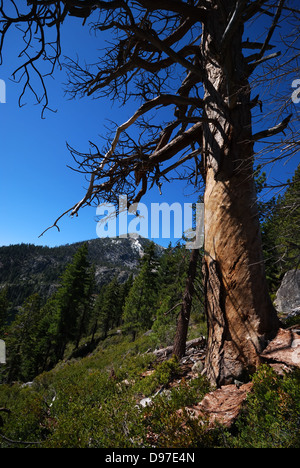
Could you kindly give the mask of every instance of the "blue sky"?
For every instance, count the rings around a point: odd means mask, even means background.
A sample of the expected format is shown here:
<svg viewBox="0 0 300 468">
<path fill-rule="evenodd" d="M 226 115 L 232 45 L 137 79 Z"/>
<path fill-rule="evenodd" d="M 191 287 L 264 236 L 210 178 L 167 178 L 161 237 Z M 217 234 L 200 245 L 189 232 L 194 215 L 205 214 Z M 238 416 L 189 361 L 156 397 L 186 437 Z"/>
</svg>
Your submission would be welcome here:
<svg viewBox="0 0 300 468">
<path fill-rule="evenodd" d="M 66 217 L 60 221 L 60 233 L 54 228 L 39 239 L 39 235 L 63 212 L 70 208 L 83 197 L 86 184 L 82 175 L 76 173 L 67 168 L 73 161 L 66 147 L 66 142 L 81 152 L 89 149 L 89 140 L 98 142 L 100 134 L 106 134 L 107 119 L 122 123 L 128 119 L 136 109 L 132 104 L 121 109 L 118 103 L 105 100 L 95 100 L 88 98 L 77 100 L 68 100 L 64 95 L 63 83 L 65 79 L 64 72 L 56 72 L 53 79 L 48 79 L 47 84 L 51 109 L 57 109 L 56 113 L 46 111 L 45 119 L 41 119 L 41 107 L 34 104 L 32 97 L 27 94 L 23 102 L 28 104 L 21 108 L 17 104 L 22 87 L 9 79 L 16 65 L 16 57 L 21 45 L 16 39 L 18 36 L 11 35 L 11 40 L 5 45 L 4 64 L 0 68 L 0 78 L 6 81 L 7 104 L 0 104 L 0 214 L 1 220 L 0 245 L 7 245 L 19 243 L 29 243 L 52 246 L 90 239 L 96 237 L 96 208 L 87 208 L 80 211 L 78 218 Z M 79 20 L 73 19 L 67 23 L 63 36 L 63 54 L 75 57 L 76 53 L 94 61 L 95 39 L 89 35 L 88 28 L 82 28 Z M 196 201 L 195 196 L 185 196 L 193 190 L 185 189 L 185 184 L 175 182 L 163 186 L 163 199 L 155 188 L 145 197 L 144 202 L 181 202 Z M 270 177 L 283 181 L 292 176 L 298 161 L 294 158 L 289 164 L 275 166 Z M 99 48 L 104 47 L 103 39 L 97 38 Z M 161 241 L 164 245 L 169 242 Z"/>
</svg>

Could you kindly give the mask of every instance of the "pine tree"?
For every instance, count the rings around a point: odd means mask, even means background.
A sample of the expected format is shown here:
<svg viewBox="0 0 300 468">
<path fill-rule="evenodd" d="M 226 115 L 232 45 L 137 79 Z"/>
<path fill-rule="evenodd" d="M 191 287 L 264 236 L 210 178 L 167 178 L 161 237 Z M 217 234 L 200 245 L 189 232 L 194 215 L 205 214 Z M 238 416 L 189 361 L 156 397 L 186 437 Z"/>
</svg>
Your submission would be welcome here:
<svg viewBox="0 0 300 468">
<path fill-rule="evenodd" d="M 51 369 L 56 364 L 57 360 L 55 351 L 57 346 L 59 324 L 60 316 L 60 312 L 55 294 L 49 298 L 41 310 L 41 318 L 39 324 L 39 345 L 38 356 L 39 366 L 38 373 Z"/>
<path fill-rule="evenodd" d="M 79 316 L 76 343 L 76 349 L 78 349 L 80 340 L 87 332 L 89 328 L 89 324 L 91 317 L 90 317 L 92 309 L 92 302 L 93 293 L 95 289 L 95 265 L 92 265 L 87 271 L 86 286 L 85 284 L 84 296 L 82 299 L 81 316 Z"/>
<path fill-rule="evenodd" d="M 34 294 L 25 301 L 17 316 L 8 331 L 7 345 L 8 357 L 8 381 L 17 380 L 28 381 L 33 379 L 38 374 L 39 364 L 39 325 L 41 318 L 41 298 L 38 294 Z"/>
<path fill-rule="evenodd" d="M 0 338 L 2 338 L 4 334 L 7 323 L 7 322 L 8 316 L 7 318 L 9 304 L 7 294 L 7 289 L 5 288 L 0 291 Z"/>
<path fill-rule="evenodd" d="M 92 331 L 92 342 L 94 341 L 95 335 L 98 330 L 100 330 L 102 334 L 103 339 L 106 339 L 109 329 L 109 316 L 108 311 L 104 309 L 103 305 L 104 299 L 104 288 L 102 288 L 95 301 L 93 315 L 94 318 L 91 333 Z"/>
<path fill-rule="evenodd" d="M 272 206 L 269 206 L 268 213 L 262 224 L 262 229 L 265 257 L 266 258 L 267 272 L 271 290 L 274 293 L 278 289 L 281 279 L 286 272 L 291 269 L 298 269 L 300 264 L 300 165 L 299 165 L 291 181 L 288 181 L 288 187 L 285 193 L 277 198 L 277 200 L 271 199 Z"/>
<path fill-rule="evenodd" d="M 122 313 L 122 309 L 120 299 L 120 287 L 116 277 L 107 285 L 103 286 L 100 293 L 97 298 L 95 304 L 95 310 L 94 314 L 96 318 L 97 322 L 97 328 L 101 330 L 103 338 L 107 338 L 108 331 L 114 326 L 116 326 L 118 323 Z"/>
<path fill-rule="evenodd" d="M 158 274 L 159 291 L 157 305 L 156 319 L 153 325 L 153 330 L 158 341 L 169 345 L 173 344 L 176 328 L 176 320 L 181 306 L 187 268 L 187 262 L 189 253 L 184 246 L 178 243 L 176 247 L 169 246 L 164 253 L 160 261 L 160 266 Z"/>
<path fill-rule="evenodd" d="M 289 181 L 289 185 L 283 197 L 279 201 L 277 209 L 277 215 L 275 221 L 276 226 L 275 230 L 276 234 L 276 243 L 278 251 L 280 263 L 284 271 L 290 269 L 299 268 L 300 264 L 300 163 L 291 181 Z"/>
<path fill-rule="evenodd" d="M 114 277 L 112 281 L 108 285 L 104 285 L 101 289 L 95 301 L 92 316 L 90 333 L 92 334 L 92 342 L 94 341 L 95 335 L 98 330 L 102 333 L 102 339 L 106 339 L 110 329 L 121 325 L 122 321 L 122 314 L 126 299 L 133 284 L 133 275 L 130 275 L 129 279 L 123 284 L 119 284 L 117 277 Z"/>
<path fill-rule="evenodd" d="M 125 302 L 123 318 L 126 329 L 131 332 L 134 340 L 138 331 L 150 329 L 155 318 L 158 290 L 158 261 L 154 242 L 150 244 L 146 249 L 145 254 L 141 261 L 141 266 L 139 274 L 136 278 Z"/>
<path fill-rule="evenodd" d="M 83 244 L 78 250 L 74 256 L 73 261 L 67 267 L 61 278 L 61 286 L 56 295 L 56 302 L 58 309 L 58 315 L 59 315 L 57 331 L 57 340 L 56 353 L 57 359 L 62 359 L 68 342 L 78 342 L 78 336 L 82 315 L 87 304 L 90 299 L 90 266 L 87 258 L 88 252 L 87 244 Z"/>
</svg>

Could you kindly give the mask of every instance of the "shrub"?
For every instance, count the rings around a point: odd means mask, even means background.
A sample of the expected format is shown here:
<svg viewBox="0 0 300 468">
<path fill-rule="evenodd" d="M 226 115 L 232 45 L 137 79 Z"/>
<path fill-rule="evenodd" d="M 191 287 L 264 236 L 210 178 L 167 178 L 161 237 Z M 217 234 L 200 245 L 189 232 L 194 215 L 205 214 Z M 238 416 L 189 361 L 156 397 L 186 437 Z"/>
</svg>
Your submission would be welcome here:
<svg viewBox="0 0 300 468">
<path fill-rule="evenodd" d="M 31 448 L 41 446 L 34 442 L 40 442 L 44 436 L 44 422 L 46 415 L 46 410 L 43 398 L 41 394 L 33 389 L 29 388 L 24 388 L 19 385 L 7 386 L 9 385 L 0 385 L 0 405 L 10 410 L 10 414 L 5 414 L 1 413 L 2 422 L 5 430 L 5 437 L 0 437 L 0 448 L 23 448 L 27 446 Z M 24 444 L 25 441 L 29 443 Z"/>
<path fill-rule="evenodd" d="M 139 383 L 136 388 L 146 396 L 151 396 L 157 390 L 161 387 L 167 386 L 176 376 L 180 376 L 181 371 L 180 366 L 176 357 L 174 357 L 169 360 L 157 365 L 153 374 L 147 377 L 140 381 L 140 385 Z"/>
<path fill-rule="evenodd" d="M 296 371 L 291 374 L 287 374 L 283 377 L 279 377 L 270 366 L 263 365 L 255 375 L 253 379 L 254 386 L 253 391 L 248 397 L 246 406 L 237 424 L 238 434 L 232 441 L 234 447 L 245 448 L 300 448 L 300 429 L 299 425 L 300 419 L 300 371 Z"/>
<path fill-rule="evenodd" d="M 183 379 L 179 385 L 173 388 L 167 393 L 157 397 L 153 401 L 153 405 L 145 410 L 145 423 L 147 426 L 147 437 L 150 445 L 154 445 L 160 448 L 201 448 L 218 446 L 219 431 L 208 431 L 207 421 L 192 420 L 184 409 L 185 407 L 194 405 L 203 399 L 204 395 L 210 391 L 210 386 L 206 378 L 202 376 L 188 382 Z"/>
</svg>

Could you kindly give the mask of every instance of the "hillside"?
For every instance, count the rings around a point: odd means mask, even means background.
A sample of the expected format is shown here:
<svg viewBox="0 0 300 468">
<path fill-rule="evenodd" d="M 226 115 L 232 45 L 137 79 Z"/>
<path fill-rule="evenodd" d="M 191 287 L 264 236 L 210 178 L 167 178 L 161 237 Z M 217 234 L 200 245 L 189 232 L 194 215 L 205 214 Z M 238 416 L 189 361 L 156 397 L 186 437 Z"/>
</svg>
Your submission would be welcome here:
<svg viewBox="0 0 300 468">
<path fill-rule="evenodd" d="M 143 246 L 140 241 L 133 243 L 96 243 L 92 241 L 79 247 L 71 263 L 63 272 L 59 291 L 43 305 L 37 294 L 27 299 L 11 325 L 2 327 L 7 349 L 7 364 L 0 368 L 0 448 L 125 448 L 129 449 L 146 448 L 153 450 L 186 448 L 193 451 L 198 448 L 298 448 L 300 443 L 299 427 L 300 407 L 300 373 L 293 359 L 298 356 L 298 348 L 283 343 L 283 339 L 296 344 L 298 340 L 297 330 L 282 330 L 266 351 L 262 365 L 248 383 L 238 381 L 215 391 L 205 375 L 205 361 L 207 350 L 206 330 L 201 287 L 196 291 L 191 316 L 186 353 L 180 361 L 172 356 L 175 328 L 178 315 L 178 305 L 183 293 L 189 255 L 183 245 L 167 249 L 158 257 L 153 244 Z M 108 266 L 116 269 L 121 255 L 129 271 L 138 270 L 135 279 L 120 285 L 115 278 L 95 295 L 83 297 L 91 291 L 83 286 L 90 277 L 90 269 L 87 259 L 87 244 L 89 259 L 93 255 L 100 260 L 95 270 Z M 21 264 L 23 275 L 30 266 L 38 265 L 43 253 L 43 248 L 35 258 L 30 252 L 33 246 L 28 246 L 27 258 L 23 255 Z M 197 279 L 201 282 L 201 263 L 199 261 Z M 284 364 L 288 356 L 291 364 L 289 368 Z M 276 374 L 282 363 L 284 372 Z M 134 264 L 142 256 L 138 269 Z M 106 252 L 108 245 L 116 248 Z M 58 250 L 63 258 L 63 247 Z M 75 246 L 65 246 L 65 251 Z"/>
<path fill-rule="evenodd" d="M 20 306 L 28 296 L 34 293 L 39 293 L 42 297 L 47 298 L 56 290 L 60 277 L 66 266 L 72 259 L 77 250 L 85 242 L 81 242 L 52 248 L 27 244 L 13 245 L 0 248 L 0 290 L 7 286 L 8 296 L 13 308 Z M 111 281 L 113 277 L 117 276 L 120 283 L 126 282 L 131 273 L 135 274 L 145 247 L 150 242 L 142 238 L 136 239 L 95 239 L 87 241 L 90 263 L 95 265 L 95 273 L 96 283 L 98 288 Z M 158 251 L 163 252 L 163 247 L 157 246 Z"/>
<path fill-rule="evenodd" d="M 299 448 L 300 372 L 285 374 L 281 379 L 269 366 L 262 366 L 254 376 L 247 401 L 243 395 L 243 410 L 240 416 L 236 412 L 234 424 L 228 428 L 226 424 L 211 426 L 206 416 L 199 411 L 200 403 L 213 401 L 215 407 L 215 397 L 220 390 L 214 391 L 201 371 L 199 364 L 203 358 L 205 340 L 192 340 L 192 347 L 180 362 L 167 357 L 158 360 L 158 353 L 154 351 L 151 336 L 143 334 L 133 343 L 126 335 L 111 333 L 109 337 L 101 343 L 95 351 L 83 359 L 63 360 L 51 371 L 42 374 L 28 384 L 0 385 L 0 448 L 76 448 L 129 449 L 148 448 L 152 451 L 166 449 L 188 449 L 193 453 L 200 448 Z M 217 411 L 221 413 L 228 409 L 224 401 L 217 401 Z M 222 387 L 240 394 L 244 387 L 232 386 Z M 236 400 L 228 402 L 236 408 Z M 192 364 L 197 358 L 197 365 Z"/>
<path fill-rule="evenodd" d="M 282 327 L 260 357 L 262 364 L 249 380 L 241 379 L 217 389 L 212 386 L 206 376 L 207 338 L 207 323 L 204 311 L 204 295 L 201 257 L 198 262 L 186 353 L 180 361 L 172 355 L 176 326 L 189 268 L 190 254 L 181 244 L 164 250 L 141 238 L 136 240 L 96 240 L 53 248 L 20 245 L 0 248 L 0 335 L 6 340 L 7 364 L 0 367 L 0 448 L 78 448 L 127 449 L 148 448 L 154 451 L 186 448 L 193 452 L 199 448 L 300 448 L 300 363 L 299 316 L 291 314 L 298 306 L 300 298 L 298 285 L 297 262 L 280 263 L 280 268 L 273 263 L 283 258 L 281 251 L 273 248 L 279 242 L 269 236 L 275 226 L 284 227 L 284 239 L 289 240 L 287 233 L 294 222 L 287 217 L 280 223 L 281 205 L 285 206 L 285 200 L 279 199 L 274 216 L 264 217 L 263 232 L 265 246 L 273 249 L 272 264 L 267 261 L 267 272 L 274 298 L 281 299 L 287 309 L 280 314 Z M 5 286 L 16 305 L 16 313 L 12 320 L 5 321 Z M 286 281 L 291 275 L 294 281 Z M 278 286 L 284 276 L 279 292 Z M 93 273 L 96 285 L 94 290 Z"/>
</svg>

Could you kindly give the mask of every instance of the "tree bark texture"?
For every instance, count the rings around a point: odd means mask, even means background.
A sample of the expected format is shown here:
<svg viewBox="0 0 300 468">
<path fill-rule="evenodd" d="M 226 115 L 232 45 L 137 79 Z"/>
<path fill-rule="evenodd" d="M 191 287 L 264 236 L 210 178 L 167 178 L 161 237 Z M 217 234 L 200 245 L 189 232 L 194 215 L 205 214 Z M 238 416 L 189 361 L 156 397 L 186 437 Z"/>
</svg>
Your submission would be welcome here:
<svg viewBox="0 0 300 468">
<path fill-rule="evenodd" d="M 205 197 L 205 251 L 203 268 L 206 294 L 206 307 L 208 326 L 208 350 L 206 362 L 207 375 L 214 384 L 220 385 L 229 384 L 236 379 L 246 381 L 260 363 L 260 354 L 278 330 L 279 322 L 268 293 L 265 272 L 253 172 L 253 149 L 250 88 L 248 80 L 247 65 L 242 53 L 243 26 L 238 26 L 231 32 L 230 45 L 222 50 L 222 43 L 227 23 L 224 19 L 234 10 L 235 0 L 226 1 L 226 16 L 217 8 L 204 25 L 202 41 L 205 113 L 208 119 L 213 119 L 214 123 L 203 123 L 203 153 L 206 184 Z"/>
<path fill-rule="evenodd" d="M 173 354 L 180 359 L 185 355 L 188 331 L 189 324 L 193 298 L 194 292 L 194 284 L 197 272 L 197 268 L 199 256 L 199 251 L 200 250 L 196 249 L 192 251 L 189 266 L 188 275 L 186 283 L 186 288 L 184 293 L 183 300 L 177 326 L 176 334 L 174 343 Z"/>
</svg>

